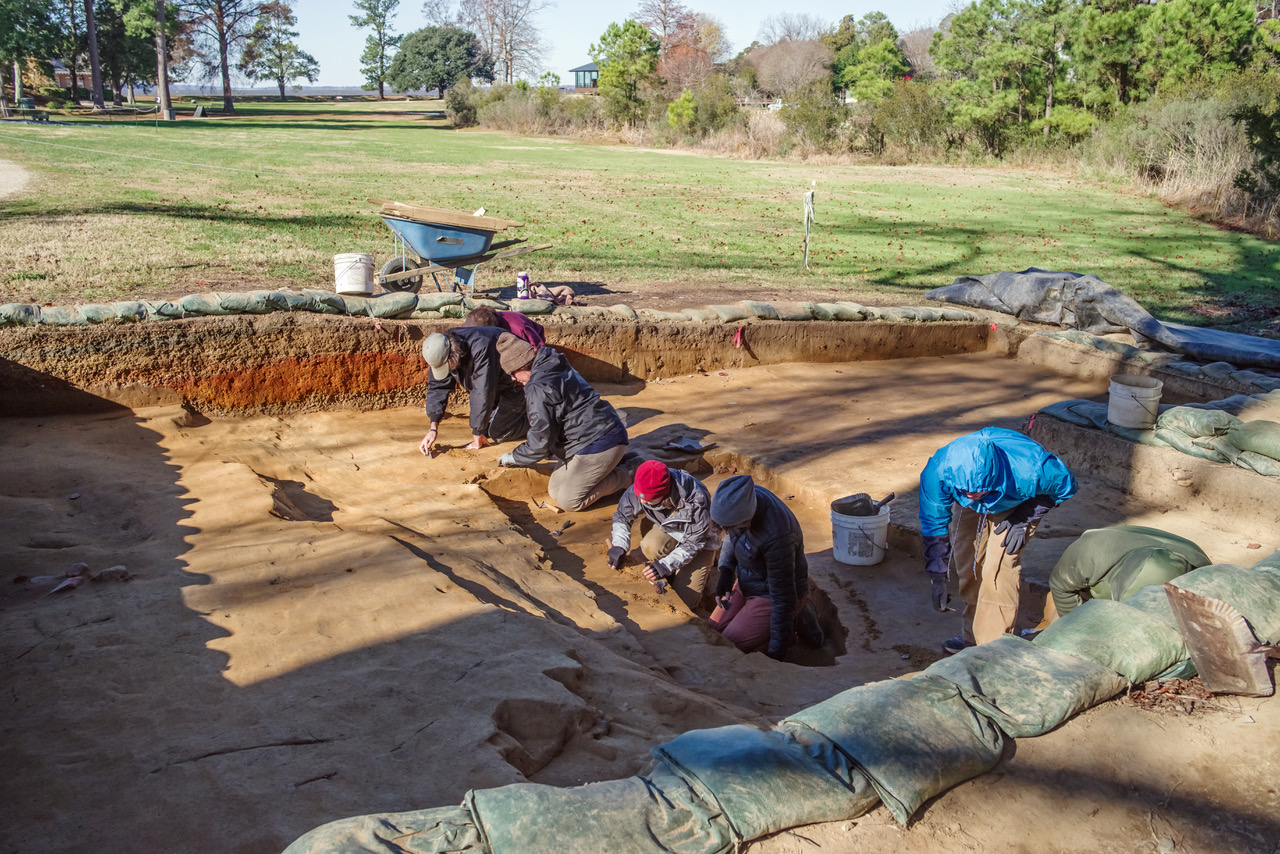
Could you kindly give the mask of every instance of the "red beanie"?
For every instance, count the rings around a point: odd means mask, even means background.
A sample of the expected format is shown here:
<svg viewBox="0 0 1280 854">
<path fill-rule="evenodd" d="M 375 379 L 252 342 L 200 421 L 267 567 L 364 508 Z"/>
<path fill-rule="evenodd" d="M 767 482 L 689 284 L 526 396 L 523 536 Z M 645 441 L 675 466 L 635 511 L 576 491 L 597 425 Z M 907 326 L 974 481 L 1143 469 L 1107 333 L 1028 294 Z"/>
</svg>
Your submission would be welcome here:
<svg viewBox="0 0 1280 854">
<path fill-rule="evenodd" d="M 672 479 L 669 468 L 660 461 L 651 460 L 643 463 L 637 468 L 634 479 L 634 492 L 644 503 L 655 504 L 665 499 L 670 492 Z"/>
</svg>

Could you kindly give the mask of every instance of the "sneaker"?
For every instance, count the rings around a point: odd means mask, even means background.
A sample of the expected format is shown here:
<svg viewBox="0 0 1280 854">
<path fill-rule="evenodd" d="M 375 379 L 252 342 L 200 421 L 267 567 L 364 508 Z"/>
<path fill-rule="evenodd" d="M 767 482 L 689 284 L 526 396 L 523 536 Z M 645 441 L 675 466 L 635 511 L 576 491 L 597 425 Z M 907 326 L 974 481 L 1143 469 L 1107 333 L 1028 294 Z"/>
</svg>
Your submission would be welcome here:
<svg viewBox="0 0 1280 854">
<path fill-rule="evenodd" d="M 944 654 L 949 655 L 954 655 L 962 650 L 976 645 L 975 643 L 967 640 L 962 636 L 956 636 L 945 641 L 941 644 L 941 648 Z"/>
</svg>

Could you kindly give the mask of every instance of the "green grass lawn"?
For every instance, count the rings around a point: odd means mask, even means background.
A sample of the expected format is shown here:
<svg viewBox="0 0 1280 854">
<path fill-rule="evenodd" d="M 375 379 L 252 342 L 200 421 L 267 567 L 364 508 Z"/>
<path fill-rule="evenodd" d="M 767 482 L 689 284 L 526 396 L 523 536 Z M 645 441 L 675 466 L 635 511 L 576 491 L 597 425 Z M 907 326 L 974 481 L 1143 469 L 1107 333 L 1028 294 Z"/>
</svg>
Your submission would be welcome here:
<svg viewBox="0 0 1280 854">
<path fill-rule="evenodd" d="M 332 287 L 334 254 L 368 251 L 380 265 L 392 252 L 391 234 L 366 198 L 391 199 L 524 221 L 518 235 L 555 248 L 482 268 L 489 281 L 507 281 L 515 270 L 526 266 L 546 281 L 706 283 L 834 288 L 842 298 L 921 303 L 925 291 L 963 276 L 1034 267 L 1092 273 L 1133 296 L 1160 318 L 1196 323 L 1237 321 L 1273 309 L 1277 301 L 1277 246 L 1268 240 L 1215 227 L 1148 199 L 1063 174 L 1005 169 L 817 165 L 746 161 L 452 129 L 433 114 L 440 102 L 257 102 L 237 104 L 237 116 L 175 122 L 77 119 L 67 126 L 0 123 L 0 157 L 21 164 L 33 177 L 23 193 L 0 202 L 0 302 L 26 300 L 63 304 L 223 287 Z M 810 271 L 804 269 L 803 193 L 815 187 L 817 220 L 810 243 Z"/>
</svg>

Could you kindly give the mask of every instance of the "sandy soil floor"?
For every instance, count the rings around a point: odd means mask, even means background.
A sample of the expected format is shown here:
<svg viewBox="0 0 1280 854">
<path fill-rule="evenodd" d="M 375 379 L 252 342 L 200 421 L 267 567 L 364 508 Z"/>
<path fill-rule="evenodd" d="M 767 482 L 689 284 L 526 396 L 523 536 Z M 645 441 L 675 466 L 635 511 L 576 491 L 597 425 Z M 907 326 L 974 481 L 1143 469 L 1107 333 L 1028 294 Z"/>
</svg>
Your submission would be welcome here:
<svg viewBox="0 0 1280 854">
<path fill-rule="evenodd" d="M 174 408 L 89 416 L 2 420 L 1 540 L 0 651 L 6 662 L 0 720 L 0 851 L 177 851 L 272 852 L 318 824 L 343 816 L 456 804 L 465 791 L 528 779 L 560 786 L 623 777 L 645 768 L 649 748 L 689 729 L 736 723 L 767 724 L 848 687 L 920 669 L 939 657 L 938 642 L 958 629 L 958 617 L 933 613 L 918 561 L 895 547 L 877 567 L 848 567 L 832 560 L 828 501 L 851 492 L 899 493 L 893 518 L 910 522 L 918 472 L 933 450 L 955 436 L 988 424 L 1016 426 L 1053 399 L 1099 394 L 1104 388 L 984 355 L 832 365 L 778 365 L 603 389 L 628 419 L 637 449 L 691 469 L 713 485 L 730 471 L 754 471 L 798 511 L 830 638 L 821 651 L 797 650 L 786 663 L 740 654 L 711 633 L 671 595 L 660 596 L 636 573 L 610 571 L 602 559 L 612 501 L 580 513 L 558 514 L 543 507 L 546 470 L 501 470 L 493 462 L 510 445 L 468 452 L 465 417 L 443 422 L 444 454 L 428 460 L 416 451 L 426 420 L 417 409 L 212 420 Z M 904 830 L 880 807 L 857 821 L 800 828 L 751 845 L 751 852 L 868 851 L 1100 851 L 1280 852 L 1280 702 L 1223 697 L 1194 714 L 1162 714 L 1116 699 L 1040 738 L 1019 741 L 997 770 L 938 797 Z M 1081 474 L 1082 494 L 1049 516 L 1027 555 L 1029 581 L 1043 580 L 1062 549 L 1084 528 L 1127 521 L 1167 527 L 1195 538 L 1216 560 L 1249 563 L 1280 547 L 1277 531 L 1223 529 L 1211 514 L 1144 506 Z M 96 572 L 122 564 L 133 577 L 51 592 L 77 562 Z M 716 446 L 700 457 L 659 450 L 677 437 Z M 1039 619 L 1029 595 L 1023 623 Z"/>
</svg>

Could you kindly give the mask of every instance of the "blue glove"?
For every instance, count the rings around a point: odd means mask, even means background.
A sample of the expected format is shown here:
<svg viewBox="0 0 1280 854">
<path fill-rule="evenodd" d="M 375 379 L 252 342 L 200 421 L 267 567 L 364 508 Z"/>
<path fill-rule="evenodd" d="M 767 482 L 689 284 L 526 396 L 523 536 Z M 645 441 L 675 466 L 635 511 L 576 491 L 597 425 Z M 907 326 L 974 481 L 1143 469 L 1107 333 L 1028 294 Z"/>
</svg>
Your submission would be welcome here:
<svg viewBox="0 0 1280 854">
<path fill-rule="evenodd" d="M 497 462 L 500 467 L 518 467 L 512 452 L 504 452 L 499 458 Z"/>
<path fill-rule="evenodd" d="M 1031 524 L 1040 521 L 1056 504 L 1047 496 L 1036 496 L 1016 506 L 994 530 L 994 534 L 1006 533 L 1003 545 L 1006 553 L 1011 555 L 1020 552 L 1026 545 Z"/>
</svg>

